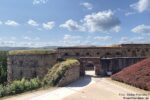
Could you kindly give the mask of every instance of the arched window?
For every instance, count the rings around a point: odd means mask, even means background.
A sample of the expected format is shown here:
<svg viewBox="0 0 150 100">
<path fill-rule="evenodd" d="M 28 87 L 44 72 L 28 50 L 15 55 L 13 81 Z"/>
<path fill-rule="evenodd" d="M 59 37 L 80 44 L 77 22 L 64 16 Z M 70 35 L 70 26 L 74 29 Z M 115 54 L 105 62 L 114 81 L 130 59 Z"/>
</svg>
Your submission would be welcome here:
<svg viewBox="0 0 150 100">
<path fill-rule="evenodd" d="M 98 52 L 95 54 L 100 55 L 100 53 Z"/>
<path fill-rule="evenodd" d="M 137 52 L 141 51 L 139 50 L 141 49 L 137 49 Z"/>
<path fill-rule="evenodd" d="M 89 56 L 90 55 L 87 51 L 86 55 Z"/>
<path fill-rule="evenodd" d="M 78 53 L 76 53 L 76 56 L 80 56 L 80 54 Z"/>
<path fill-rule="evenodd" d="M 106 54 L 107 56 L 111 55 L 111 53 L 107 52 Z"/>
<path fill-rule="evenodd" d="M 128 53 L 129 52 L 132 50 L 128 49 Z"/>
<path fill-rule="evenodd" d="M 121 55 L 121 53 L 120 52 L 116 52 L 116 55 Z"/>
<path fill-rule="evenodd" d="M 68 56 L 70 54 L 66 53 L 65 52 L 64 56 Z"/>
<path fill-rule="evenodd" d="M 147 52 L 149 52 L 149 49 L 147 48 L 144 50 Z"/>
</svg>

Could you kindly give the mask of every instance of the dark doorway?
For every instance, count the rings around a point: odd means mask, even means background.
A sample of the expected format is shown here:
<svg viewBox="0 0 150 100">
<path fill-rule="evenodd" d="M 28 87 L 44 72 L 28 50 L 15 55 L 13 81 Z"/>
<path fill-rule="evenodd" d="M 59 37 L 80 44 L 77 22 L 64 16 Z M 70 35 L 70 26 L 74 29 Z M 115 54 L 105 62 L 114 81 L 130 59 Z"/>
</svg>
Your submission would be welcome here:
<svg viewBox="0 0 150 100">
<path fill-rule="evenodd" d="M 85 71 L 88 70 L 94 70 L 94 64 L 91 62 L 87 62 L 87 64 L 85 66 Z"/>
<path fill-rule="evenodd" d="M 80 62 L 81 66 L 80 69 L 80 75 L 82 76 L 86 76 L 84 75 L 89 76 L 94 76 L 94 77 L 99 75 L 101 69 L 100 62 L 100 57 L 80 57 Z"/>
<path fill-rule="evenodd" d="M 85 65 L 85 75 L 87 76 L 91 76 L 91 77 L 95 76 L 95 72 L 94 68 L 95 66 L 93 62 L 92 61 L 88 61 Z"/>
</svg>

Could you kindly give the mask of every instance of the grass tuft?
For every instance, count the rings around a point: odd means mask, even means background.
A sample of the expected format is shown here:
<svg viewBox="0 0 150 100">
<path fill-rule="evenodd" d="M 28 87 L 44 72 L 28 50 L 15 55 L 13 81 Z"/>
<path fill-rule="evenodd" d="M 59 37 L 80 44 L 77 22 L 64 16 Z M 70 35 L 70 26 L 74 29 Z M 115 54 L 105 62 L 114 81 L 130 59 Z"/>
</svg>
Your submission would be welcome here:
<svg viewBox="0 0 150 100">
<path fill-rule="evenodd" d="M 44 78 L 43 82 L 45 83 L 43 84 L 47 84 L 51 86 L 56 86 L 64 75 L 65 75 L 65 73 L 70 67 L 74 67 L 71 65 L 79 65 L 80 64 L 78 60 L 72 59 L 67 59 L 66 61 L 60 62 L 54 65 L 48 72 L 48 73 Z"/>
<path fill-rule="evenodd" d="M 56 51 L 54 50 L 15 50 L 13 51 L 9 51 L 8 55 L 24 55 L 29 54 L 27 55 L 34 54 L 49 54 L 56 53 Z"/>
</svg>

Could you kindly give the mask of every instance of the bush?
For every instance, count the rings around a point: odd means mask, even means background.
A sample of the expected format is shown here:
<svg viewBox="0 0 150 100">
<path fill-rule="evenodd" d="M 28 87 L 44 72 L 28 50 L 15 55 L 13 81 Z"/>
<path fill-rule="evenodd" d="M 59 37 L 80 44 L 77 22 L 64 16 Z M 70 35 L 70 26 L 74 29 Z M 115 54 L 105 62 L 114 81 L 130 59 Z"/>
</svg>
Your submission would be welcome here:
<svg viewBox="0 0 150 100">
<path fill-rule="evenodd" d="M 0 85 L 0 97 L 4 96 L 4 92 L 5 92 L 3 85 Z"/>
<path fill-rule="evenodd" d="M 39 87 L 40 87 L 40 80 L 38 79 L 32 79 L 31 82 L 31 89 L 35 89 Z"/>
<path fill-rule="evenodd" d="M 7 51 L 0 51 L 0 84 L 2 84 L 6 82 L 7 80 Z"/>
<path fill-rule="evenodd" d="M 40 80 L 37 78 L 29 80 L 22 79 L 22 80 L 13 81 L 11 84 L 5 85 L 7 86 L 0 85 L 0 97 L 6 96 L 7 95 L 11 95 L 20 93 L 31 90 L 39 88 L 41 85 Z"/>
</svg>

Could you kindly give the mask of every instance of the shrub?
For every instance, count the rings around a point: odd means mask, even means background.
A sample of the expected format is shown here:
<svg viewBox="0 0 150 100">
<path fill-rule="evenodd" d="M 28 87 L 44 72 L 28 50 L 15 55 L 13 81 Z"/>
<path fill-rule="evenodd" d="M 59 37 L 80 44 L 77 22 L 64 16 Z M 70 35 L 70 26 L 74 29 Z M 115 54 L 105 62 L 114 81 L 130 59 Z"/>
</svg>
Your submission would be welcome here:
<svg viewBox="0 0 150 100">
<path fill-rule="evenodd" d="M 31 90 L 39 88 L 41 85 L 40 80 L 38 78 L 34 78 L 36 79 L 26 80 L 25 79 L 13 81 L 12 83 L 5 86 L 1 85 L 0 86 L 0 97 L 6 96 L 7 95 L 11 95 L 20 93 Z"/>
<path fill-rule="evenodd" d="M 5 92 L 3 85 L 0 85 L 0 97 L 4 96 L 4 92 Z"/>
<path fill-rule="evenodd" d="M 7 80 L 7 51 L 0 51 L 0 84 L 2 84 L 6 82 Z"/>
<path fill-rule="evenodd" d="M 40 80 L 38 79 L 32 79 L 31 82 L 31 88 L 34 89 L 38 88 L 40 85 Z"/>
<path fill-rule="evenodd" d="M 28 91 L 32 89 L 31 82 L 27 80 L 26 80 L 24 84 L 25 90 Z"/>
</svg>

